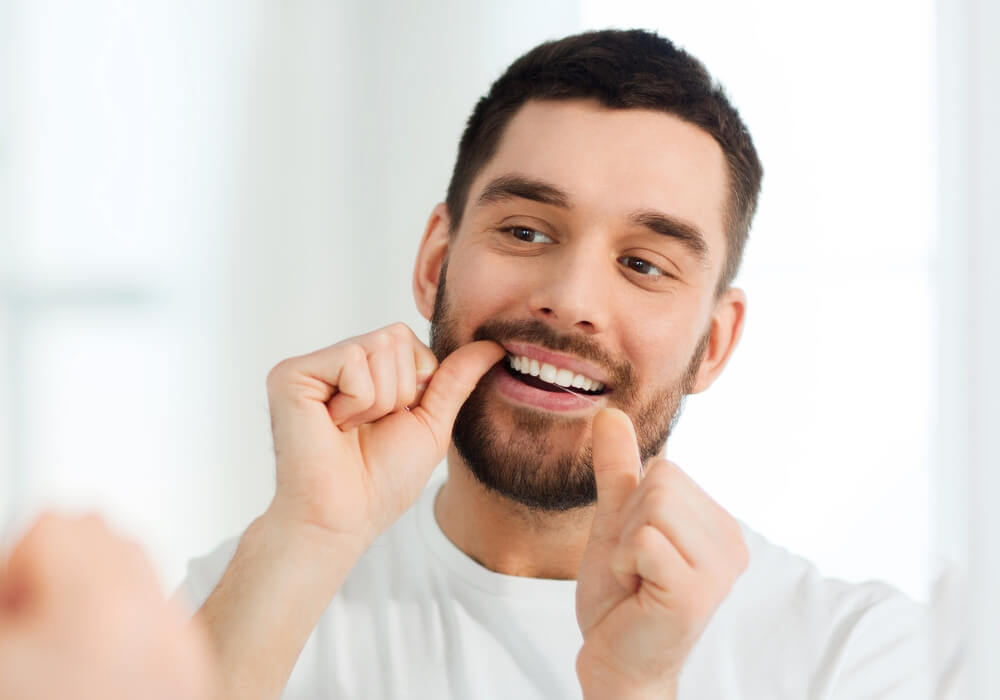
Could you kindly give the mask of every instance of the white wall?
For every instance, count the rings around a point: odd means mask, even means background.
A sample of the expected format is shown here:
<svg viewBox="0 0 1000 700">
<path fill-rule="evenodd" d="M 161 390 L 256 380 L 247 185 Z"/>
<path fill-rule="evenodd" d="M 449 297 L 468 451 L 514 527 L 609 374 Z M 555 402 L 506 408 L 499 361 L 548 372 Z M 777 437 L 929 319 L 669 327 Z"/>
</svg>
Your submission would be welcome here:
<svg viewBox="0 0 1000 700">
<path fill-rule="evenodd" d="M 0 329 L 7 360 L 0 377 L 4 407 L 11 409 L 0 451 L 5 477 L 0 516 L 5 525 L 50 504 L 100 509 L 145 543 L 169 579 L 179 575 L 183 552 L 200 546 L 203 536 L 228 524 L 217 504 L 233 489 L 217 466 L 225 461 L 217 373 L 224 363 L 218 339 L 226 309 L 219 292 L 227 265 L 220 233 L 232 229 L 236 144 L 243 143 L 245 95 L 254 18 L 238 11 L 243 3 L 166 2 L 138 4 L 108 0 L 86 4 L 42 1 L 3 4 L 0 40 L 4 53 L 0 91 L 0 191 L 6 195 L 1 213 L 0 303 L 6 323 Z"/>
</svg>

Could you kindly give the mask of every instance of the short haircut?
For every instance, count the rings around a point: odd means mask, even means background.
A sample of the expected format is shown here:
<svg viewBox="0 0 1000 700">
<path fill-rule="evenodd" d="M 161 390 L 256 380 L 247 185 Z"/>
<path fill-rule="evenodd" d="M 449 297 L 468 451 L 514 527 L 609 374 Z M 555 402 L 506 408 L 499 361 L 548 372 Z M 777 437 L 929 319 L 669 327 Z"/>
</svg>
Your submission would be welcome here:
<svg viewBox="0 0 1000 700">
<path fill-rule="evenodd" d="M 514 61 L 476 104 L 463 133 L 446 198 L 452 234 L 459 229 L 473 179 L 496 153 L 505 129 L 515 114 L 528 100 L 595 99 L 606 107 L 616 109 L 649 109 L 669 113 L 708 132 L 721 147 L 728 166 L 729 195 L 724 212 L 728 255 L 715 292 L 720 295 L 735 280 L 757 204 L 763 170 L 747 128 L 725 94 L 700 61 L 657 34 L 643 30 L 606 30 L 586 32 L 541 44 Z"/>
</svg>

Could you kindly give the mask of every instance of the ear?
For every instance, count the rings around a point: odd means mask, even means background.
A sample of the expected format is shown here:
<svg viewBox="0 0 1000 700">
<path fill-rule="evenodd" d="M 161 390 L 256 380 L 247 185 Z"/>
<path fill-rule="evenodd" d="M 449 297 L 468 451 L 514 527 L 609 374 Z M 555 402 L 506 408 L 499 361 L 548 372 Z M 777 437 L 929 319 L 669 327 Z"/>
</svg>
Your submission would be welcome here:
<svg viewBox="0 0 1000 700">
<path fill-rule="evenodd" d="M 442 266 L 447 257 L 450 244 L 450 220 L 446 204 L 440 202 L 432 211 L 417 254 L 413 278 L 413 292 L 418 310 L 425 319 L 431 320 Z"/>
<path fill-rule="evenodd" d="M 730 288 L 717 301 L 712 317 L 709 339 L 705 354 L 699 367 L 691 393 L 699 393 L 709 388 L 723 370 L 736 347 L 743 331 L 747 300 L 743 290 L 736 288 Z"/>
</svg>

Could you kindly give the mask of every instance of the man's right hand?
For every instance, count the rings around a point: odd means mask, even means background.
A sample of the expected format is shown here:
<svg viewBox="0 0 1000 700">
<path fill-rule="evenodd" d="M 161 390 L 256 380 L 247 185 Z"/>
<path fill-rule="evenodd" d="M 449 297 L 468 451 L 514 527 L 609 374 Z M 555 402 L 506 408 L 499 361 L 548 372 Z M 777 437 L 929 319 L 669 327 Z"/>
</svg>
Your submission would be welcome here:
<svg viewBox="0 0 1000 700">
<path fill-rule="evenodd" d="M 483 375 L 504 356 L 503 347 L 489 341 L 474 342 L 459 348 L 439 365 L 433 353 L 405 324 L 399 323 L 278 364 L 269 374 L 267 384 L 277 465 L 277 490 L 269 511 L 285 523 L 314 525 L 359 549 L 358 554 L 415 501 L 436 465 L 444 458 L 457 412 Z"/>
<path fill-rule="evenodd" d="M 248 527 L 226 572 L 199 612 L 218 656 L 224 698 L 274 700 L 280 696 L 297 659 L 321 614 L 370 543 L 415 501 L 436 466 L 446 453 L 457 412 L 482 376 L 504 356 L 502 347 L 486 340 L 462 346 L 439 364 L 432 353 L 405 325 L 397 324 L 279 364 L 270 372 L 267 383 L 277 464 L 277 489 L 269 509 Z"/>
</svg>

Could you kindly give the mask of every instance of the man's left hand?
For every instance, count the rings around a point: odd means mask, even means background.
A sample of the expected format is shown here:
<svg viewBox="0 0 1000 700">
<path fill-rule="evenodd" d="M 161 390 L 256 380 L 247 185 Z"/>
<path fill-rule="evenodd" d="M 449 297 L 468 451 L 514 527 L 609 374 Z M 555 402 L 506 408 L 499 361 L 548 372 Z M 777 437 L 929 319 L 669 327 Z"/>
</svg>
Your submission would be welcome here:
<svg viewBox="0 0 1000 700">
<path fill-rule="evenodd" d="M 625 413 L 607 408 L 595 417 L 593 425 L 593 459 L 598 495 L 592 530 L 579 571 L 576 607 L 584 642 L 577 659 L 577 673 L 586 699 L 676 698 L 677 679 L 692 647 L 750 560 L 739 523 L 675 465 L 661 458 L 651 459 L 643 476 L 634 427 Z"/>
</svg>

